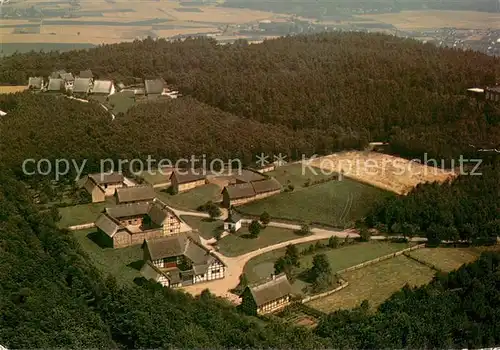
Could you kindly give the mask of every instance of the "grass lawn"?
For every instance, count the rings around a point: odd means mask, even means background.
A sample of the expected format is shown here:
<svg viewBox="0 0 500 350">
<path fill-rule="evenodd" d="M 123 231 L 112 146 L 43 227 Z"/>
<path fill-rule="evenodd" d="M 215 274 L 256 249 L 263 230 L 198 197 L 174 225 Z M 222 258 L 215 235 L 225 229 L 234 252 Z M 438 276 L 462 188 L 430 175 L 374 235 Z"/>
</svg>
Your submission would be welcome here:
<svg viewBox="0 0 500 350">
<path fill-rule="evenodd" d="M 164 183 L 169 183 L 170 181 L 170 175 L 172 175 L 167 173 L 169 172 L 161 173 L 163 172 L 156 170 L 158 169 L 152 169 L 150 172 L 146 171 L 142 172 L 137 176 L 141 177 L 145 181 L 150 184 L 153 185 Z"/>
<path fill-rule="evenodd" d="M 429 282 L 434 277 L 434 271 L 423 265 L 404 256 L 400 256 L 358 270 L 352 271 L 342 275 L 350 284 L 344 289 L 326 297 L 317 299 L 306 304 L 321 311 L 329 313 L 339 309 L 349 309 L 360 305 L 363 300 L 368 300 L 372 308 L 375 308 L 388 298 L 395 292 L 399 290 L 407 283 L 411 285 L 418 286 Z"/>
<path fill-rule="evenodd" d="M 296 189 L 300 187 L 304 187 L 304 183 L 309 179 L 312 182 L 323 179 L 331 178 L 334 174 L 323 174 L 320 169 L 315 167 L 311 167 L 314 171 L 305 166 L 303 172 L 302 164 L 292 164 L 284 166 L 278 167 L 274 171 L 268 172 L 265 174 L 274 177 L 283 185 L 285 186 L 290 182 Z"/>
<path fill-rule="evenodd" d="M 196 210 L 200 205 L 204 204 L 208 201 L 211 200 L 215 202 L 219 201 L 221 197 L 220 193 L 221 193 L 220 187 L 216 185 L 212 184 L 208 184 L 193 189 L 185 192 L 179 193 L 175 195 L 171 195 L 165 192 L 161 191 L 157 191 L 159 198 L 167 204 L 179 209 L 192 210 Z"/>
<path fill-rule="evenodd" d="M 454 248 L 438 247 L 436 248 L 424 248 L 413 251 L 410 255 L 429 263 L 432 264 L 442 271 L 447 272 L 457 269 L 464 264 L 470 263 L 476 260 L 479 256 L 481 252 L 478 248 Z"/>
<path fill-rule="evenodd" d="M 115 114 L 120 113 L 125 113 L 131 108 L 135 105 L 135 98 L 129 94 L 123 93 L 124 92 L 119 92 L 109 96 L 108 103 L 112 108 L 112 112 Z"/>
<path fill-rule="evenodd" d="M 190 226 L 194 229 L 197 229 L 202 237 L 207 240 L 213 238 L 217 232 L 223 232 L 223 221 L 212 221 L 208 218 L 204 218 L 191 216 L 182 216 L 181 219 L 183 220 Z"/>
<path fill-rule="evenodd" d="M 113 275 L 121 285 L 133 285 L 133 281 L 135 277 L 140 277 L 139 269 L 142 267 L 142 251 L 139 245 L 119 249 L 107 248 L 103 248 L 93 241 L 96 233 L 94 228 L 71 232 L 79 243 L 84 252 L 88 255 L 95 267 L 105 276 L 109 274 Z"/>
<path fill-rule="evenodd" d="M 291 230 L 282 228 L 268 227 L 262 230 L 261 231 L 257 238 L 251 238 L 248 229 L 248 225 L 242 225 L 241 229 L 235 234 L 230 234 L 221 239 L 218 243 L 219 251 L 226 256 L 237 256 L 261 248 L 273 245 L 279 243 L 299 238 L 302 237 Z"/>
<path fill-rule="evenodd" d="M 325 249 L 310 255 L 302 256 L 300 260 L 301 266 L 297 271 L 298 274 L 305 271 L 312 266 L 312 260 L 315 254 L 322 253 L 326 255 L 334 272 L 388 254 L 405 249 L 409 246 L 404 243 L 392 243 L 371 241 L 373 242 L 352 244 L 335 249 Z M 274 272 L 274 264 L 277 259 L 284 255 L 285 249 L 280 249 L 256 257 L 248 262 L 245 266 L 244 271 L 250 283 L 256 282 L 269 276 Z M 302 288 L 308 284 L 297 278 L 292 287 L 295 293 L 302 293 Z M 308 247 L 311 242 L 297 245 L 299 251 Z M 328 241 L 322 241 L 324 245 Z"/>
<path fill-rule="evenodd" d="M 107 203 L 103 202 L 104 203 L 92 203 L 73 206 L 67 207 L 59 208 L 59 212 L 61 216 L 61 219 L 58 223 L 59 227 L 65 228 L 71 226 L 89 223 L 94 222 L 99 215 L 104 209 Z"/>
<path fill-rule="evenodd" d="M 392 194 L 386 191 L 345 178 L 341 181 L 331 181 L 305 188 L 296 188 L 294 192 L 283 193 L 260 200 L 249 203 L 238 208 L 244 213 L 255 215 L 259 215 L 266 210 L 273 217 L 300 221 L 313 222 L 340 226 L 360 218 L 364 216 L 372 207 L 376 201 L 380 200 Z"/>
</svg>

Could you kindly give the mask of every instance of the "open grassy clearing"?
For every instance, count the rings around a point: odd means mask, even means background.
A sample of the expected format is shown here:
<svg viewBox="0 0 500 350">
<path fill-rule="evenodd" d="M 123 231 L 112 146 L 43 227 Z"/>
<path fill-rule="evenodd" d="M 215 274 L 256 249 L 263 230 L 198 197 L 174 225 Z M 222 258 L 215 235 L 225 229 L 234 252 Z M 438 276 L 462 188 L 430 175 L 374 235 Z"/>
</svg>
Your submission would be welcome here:
<svg viewBox="0 0 500 350">
<path fill-rule="evenodd" d="M 230 234 L 221 239 L 218 243 L 219 251 L 226 256 L 237 256 L 257 249 L 302 237 L 298 235 L 294 231 L 286 229 L 273 227 L 268 227 L 262 230 L 257 238 L 251 238 L 248 229 L 248 225 L 243 225 L 239 231 L 235 234 Z M 211 239 L 218 233 L 223 232 L 223 222 L 219 220 L 214 221 L 204 218 L 188 216 L 182 216 L 182 219 L 191 227 L 198 230 L 203 238 L 207 239 Z"/>
<path fill-rule="evenodd" d="M 203 238 L 208 240 L 214 237 L 219 233 L 223 232 L 223 222 L 217 220 L 213 221 L 207 218 L 196 217 L 192 216 L 182 216 L 181 219 L 187 223 L 191 228 L 198 230 L 200 234 Z"/>
<path fill-rule="evenodd" d="M 175 195 L 171 195 L 163 191 L 157 191 L 159 198 L 167 204 L 172 206 L 178 209 L 195 210 L 201 205 L 205 204 L 208 201 L 218 202 L 221 198 L 221 191 L 219 186 L 212 184 L 208 184 L 193 189 L 185 192 L 179 193 Z"/>
<path fill-rule="evenodd" d="M 94 222 L 99 215 L 104 209 L 107 203 L 90 203 L 88 204 L 84 204 L 73 206 L 59 208 L 59 212 L 61 216 L 61 219 L 58 223 L 59 227 L 65 228 L 71 226 L 84 224 Z"/>
<path fill-rule="evenodd" d="M 410 253 L 410 255 L 420 260 L 424 261 L 433 265 L 440 270 L 447 272 L 455 270 L 464 264 L 470 263 L 476 260 L 485 249 L 480 247 L 460 248 L 436 247 L 438 248 L 424 248 L 416 250 Z"/>
<path fill-rule="evenodd" d="M 266 210 L 272 217 L 300 221 L 311 222 L 341 226 L 364 216 L 377 201 L 383 199 L 391 194 L 386 191 L 358 182 L 345 178 L 341 181 L 332 181 L 304 188 L 299 188 L 291 192 L 283 193 L 243 205 L 238 209 L 245 213 L 252 215 L 259 215 Z"/>
<path fill-rule="evenodd" d="M 218 243 L 219 251 L 226 256 L 237 256 L 261 248 L 302 237 L 292 230 L 274 227 L 267 227 L 261 231 L 257 238 L 252 238 L 248 230 L 248 225 L 242 225 L 241 229 L 235 234 L 230 234 L 221 239 Z"/>
<path fill-rule="evenodd" d="M 321 311 L 329 313 L 339 309 L 349 309 L 360 305 L 363 300 L 368 300 L 372 308 L 375 308 L 406 284 L 417 286 L 427 283 L 433 278 L 434 274 L 433 270 L 404 256 L 400 256 L 357 270 L 343 274 L 342 277 L 348 281 L 349 285 L 340 291 L 323 298 L 317 299 L 306 304 Z"/>
<path fill-rule="evenodd" d="M 112 111 L 115 115 L 119 113 L 125 113 L 131 108 L 135 105 L 135 99 L 133 95 L 127 94 L 122 92 L 118 92 L 108 97 L 107 104 L 111 107 Z"/>
<path fill-rule="evenodd" d="M 142 251 L 139 245 L 119 249 L 107 248 L 102 248 L 97 242 L 95 229 L 90 229 L 71 232 L 79 243 L 84 252 L 88 255 L 91 261 L 98 270 L 105 276 L 110 275 L 114 276 L 120 285 L 132 285 L 135 277 L 140 277 L 139 271 L 142 266 Z"/>
<path fill-rule="evenodd" d="M 319 168 L 312 168 L 312 170 L 304 166 L 304 170 L 302 164 L 290 164 L 292 165 L 283 166 L 276 168 L 276 170 L 267 173 L 265 174 L 274 177 L 284 186 L 285 186 L 289 183 L 293 185 L 295 188 L 304 187 L 304 184 L 308 179 L 312 182 L 324 179 L 330 178 L 333 174 L 323 174 Z"/>
<path fill-rule="evenodd" d="M 312 259 L 315 254 L 322 253 L 326 255 L 333 271 L 338 271 L 376 258 L 385 255 L 402 250 L 410 246 L 405 243 L 393 243 L 372 241 L 370 242 L 352 244 L 334 249 L 326 249 L 315 252 L 314 254 L 302 256 L 300 260 L 301 266 L 298 270 L 298 272 L 304 271 L 312 266 Z M 281 249 L 255 257 L 248 262 L 244 269 L 250 282 L 255 282 L 270 275 L 274 270 L 273 266 L 275 261 L 280 257 L 284 255 L 285 249 Z M 296 245 L 299 251 L 304 249 L 315 242 Z M 321 244 L 327 244 L 327 240 L 321 240 Z"/>
<path fill-rule="evenodd" d="M 302 256 L 300 260 L 301 266 L 296 270 L 298 276 L 292 285 L 292 292 L 296 294 L 304 294 L 303 289 L 310 284 L 302 279 L 301 273 L 305 273 L 312 265 L 312 260 L 315 254 L 321 253 L 326 255 L 333 271 L 337 271 L 395 252 L 408 248 L 408 244 L 402 243 L 374 242 L 360 243 L 353 244 L 334 249 L 327 248 L 308 255 Z M 256 257 L 250 260 L 244 267 L 244 271 L 250 283 L 253 283 L 268 277 L 274 272 L 274 262 L 285 253 L 285 247 Z M 296 245 L 300 252 L 315 242 Z M 328 240 L 319 241 L 326 246 Z"/>
</svg>

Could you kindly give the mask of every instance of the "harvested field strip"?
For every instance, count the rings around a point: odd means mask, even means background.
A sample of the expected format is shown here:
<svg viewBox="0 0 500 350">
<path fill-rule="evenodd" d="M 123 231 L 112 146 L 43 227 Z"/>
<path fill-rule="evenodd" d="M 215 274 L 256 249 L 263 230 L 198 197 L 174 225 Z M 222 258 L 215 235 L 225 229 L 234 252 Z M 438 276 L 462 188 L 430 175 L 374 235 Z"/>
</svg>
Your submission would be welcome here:
<svg viewBox="0 0 500 350">
<path fill-rule="evenodd" d="M 480 254 L 479 250 L 472 248 L 422 248 L 424 249 L 417 250 L 410 253 L 411 256 L 435 266 L 438 269 L 442 271 L 447 272 L 457 269 L 464 264 L 470 263 L 476 260 Z"/>
</svg>

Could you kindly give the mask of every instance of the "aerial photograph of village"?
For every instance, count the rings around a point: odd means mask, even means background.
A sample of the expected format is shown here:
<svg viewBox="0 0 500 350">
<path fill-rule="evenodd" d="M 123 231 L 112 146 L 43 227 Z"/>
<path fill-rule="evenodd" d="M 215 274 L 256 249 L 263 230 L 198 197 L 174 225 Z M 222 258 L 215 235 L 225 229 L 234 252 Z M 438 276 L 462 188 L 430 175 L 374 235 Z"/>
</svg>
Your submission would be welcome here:
<svg viewBox="0 0 500 350">
<path fill-rule="evenodd" d="M 482 349 L 500 347 L 500 0 L 107 0 L 0 0 L 0 350 L 17 349 L 410 349 Z"/>
</svg>

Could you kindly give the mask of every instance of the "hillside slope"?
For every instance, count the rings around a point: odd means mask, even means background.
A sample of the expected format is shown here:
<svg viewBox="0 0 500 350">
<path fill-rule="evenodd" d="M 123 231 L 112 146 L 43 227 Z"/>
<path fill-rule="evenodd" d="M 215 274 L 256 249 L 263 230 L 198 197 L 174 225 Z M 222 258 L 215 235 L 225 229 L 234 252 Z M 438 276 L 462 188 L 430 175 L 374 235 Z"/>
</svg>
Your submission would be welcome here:
<svg viewBox="0 0 500 350">
<path fill-rule="evenodd" d="M 500 139 L 500 112 L 495 107 L 476 103 L 465 96 L 466 89 L 472 86 L 493 85 L 500 75 L 500 64 L 495 58 L 471 51 L 467 52 L 445 49 L 384 35 L 356 33 L 327 33 L 318 35 L 287 37 L 252 46 L 239 41 L 233 45 L 217 45 L 215 41 L 207 39 L 196 39 L 170 43 L 163 40 L 145 40 L 67 53 L 33 53 L 13 56 L 1 61 L 0 82 L 24 83 L 29 75 L 48 75 L 52 70 L 62 68 L 73 71 L 90 68 L 100 77 L 109 77 L 126 82 L 133 82 L 137 78 L 162 76 L 185 94 L 232 114 L 267 124 L 278 125 L 297 130 L 322 130 L 335 137 L 335 144 L 328 143 L 319 147 L 325 154 L 335 148 L 349 148 L 349 142 L 344 142 L 344 138 L 359 140 L 362 144 L 370 140 L 381 140 L 393 142 L 393 152 L 409 157 L 422 156 L 423 151 L 434 157 L 449 157 L 472 152 L 469 144 L 485 147 L 497 146 Z"/>
</svg>

